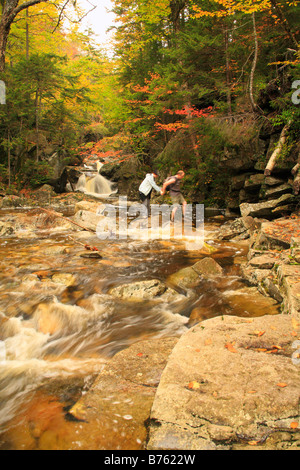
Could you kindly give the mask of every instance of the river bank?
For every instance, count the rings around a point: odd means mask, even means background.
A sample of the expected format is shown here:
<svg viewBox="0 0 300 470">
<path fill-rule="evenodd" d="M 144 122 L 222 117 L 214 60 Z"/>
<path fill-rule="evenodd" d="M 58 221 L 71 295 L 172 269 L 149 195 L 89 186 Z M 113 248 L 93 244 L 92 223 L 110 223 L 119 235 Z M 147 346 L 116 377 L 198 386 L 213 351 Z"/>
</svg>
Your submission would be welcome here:
<svg viewBox="0 0 300 470">
<path fill-rule="evenodd" d="M 1 219 L 1 255 L 3 286 L 1 292 L 1 340 L 6 343 L 8 361 L 0 379 L 7 386 L 5 398 L 11 406 L 1 411 L 11 419 L 1 435 L 1 448 L 37 449 L 237 449 L 250 447 L 268 449 L 299 448 L 299 371 L 297 342 L 300 338 L 300 325 L 298 299 L 298 261 L 297 229 L 300 219 L 296 216 L 270 222 L 248 217 L 226 222 L 222 218 L 206 221 L 205 238 L 208 243 L 201 252 L 187 252 L 175 241 L 98 242 L 93 231 L 99 221 L 98 202 L 91 200 L 74 201 L 69 195 L 66 209 L 72 221 L 87 227 L 91 232 L 80 229 L 72 223 L 40 212 L 3 212 Z M 25 399 L 21 413 L 12 401 L 10 383 L 22 390 Z M 98 247 L 101 258 L 92 258 L 86 244 Z M 62 207 L 62 201 L 57 201 L 56 210 Z"/>
</svg>

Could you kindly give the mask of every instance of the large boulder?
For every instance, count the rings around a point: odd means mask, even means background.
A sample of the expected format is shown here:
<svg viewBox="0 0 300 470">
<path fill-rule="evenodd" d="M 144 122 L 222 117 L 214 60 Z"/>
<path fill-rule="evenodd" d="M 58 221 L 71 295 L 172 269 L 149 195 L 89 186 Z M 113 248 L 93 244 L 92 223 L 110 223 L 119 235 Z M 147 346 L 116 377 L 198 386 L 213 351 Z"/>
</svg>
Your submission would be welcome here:
<svg viewBox="0 0 300 470">
<path fill-rule="evenodd" d="M 163 372 L 151 411 L 149 437 L 147 451 L 174 450 L 245 450 L 252 447 L 261 450 L 299 449 L 300 442 L 299 419 L 299 393 L 300 381 L 299 368 L 292 360 L 294 349 L 293 323 L 289 316 L 267 316 L 254 319 L 245 319 L 234 317 L 220 317 L 202 322 L 184 334 L 175 347 Z"/>
<path fill-rule="evenodd" d="M 222 275 L 223 271 L 222 267 L 211 257 L 205 257 L 194 265 L 190 267 L 184 268 L 177 272 L 173 274 L 168 278 L 168 282 L 172 284 L 180 287 L 184 289 L 191 289 L 198 286 L 202 281 L 202 279 L 209 279 L 209 278 Z"/>
<path fill-rule="evenodd" d="M 82 227 L 82 230 L 88 230 L 86 231 L 92 230 L 90 231 L 96 232 L 98 224 L 105 219 L 105 216 L 92 212 L 88 210 L 80 210 L 82 209 L 78 210 L 73 218 L 73 221 Z"/>
<path fill-rule="evenodd" d="M 152 280 L 142 281 L 118 286 L 110 289 L 109 294 L 116 298 L 128 301 L 137 302 L 149 301 L 153 300 L 170 301 L 179 300 L 184 297 L 176 292 L 174 289 L 170 288 L 164 283 L 156 278 Z"/>
<path fill-rule="evenodd" d="M 207 257 L 198 262 L 193 266 L 193 270 L 198 274 L 203 277 L 208 278 L 214 276 L 219 276 L 223 274 L 223 269 L 213 258 Z"/>
<path fill-rule="evenodd" d="M 138 158 L 131 156 L 115 162 L 107 163 L 102 166 L 100 170 L 100 174 L 112 182 L 117 183 L 118 189 L 120 194 L 126 195 L 130 198 L 138 199 L 138 189 L 140 184 L 143 180 L 148 170 L 144 168 Z"/>
<path fill-rule="evenodd" d="M 255 217 L 273 218 L 276 217 L 276 209 L 281 208 L 287 212 L 291 213 L 294 207 L 296 202 L 295 197 L 291 194 L 283 194 L 280 198 L 253 204 L 247 203 L 240 204 L 240 208 L 242 217 L 250 216 Z"/>
</svg>

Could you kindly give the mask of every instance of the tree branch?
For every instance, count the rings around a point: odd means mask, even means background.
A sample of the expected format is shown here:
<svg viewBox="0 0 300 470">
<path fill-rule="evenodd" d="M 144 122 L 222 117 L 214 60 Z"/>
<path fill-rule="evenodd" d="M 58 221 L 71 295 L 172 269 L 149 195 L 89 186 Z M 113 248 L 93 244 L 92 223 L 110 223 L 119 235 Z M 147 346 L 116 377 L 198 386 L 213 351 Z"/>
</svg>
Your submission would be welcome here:
<svg viewBox="0 0 300 470">
<path fill-rule="evenodd" d="M 50 1 L 48 0 L 28 0 L 28 1 L 18 6 L 12 11 L 13 19 L 22 11 L 32 6 L 45 2 L 46 3 Z"/>
</svg>

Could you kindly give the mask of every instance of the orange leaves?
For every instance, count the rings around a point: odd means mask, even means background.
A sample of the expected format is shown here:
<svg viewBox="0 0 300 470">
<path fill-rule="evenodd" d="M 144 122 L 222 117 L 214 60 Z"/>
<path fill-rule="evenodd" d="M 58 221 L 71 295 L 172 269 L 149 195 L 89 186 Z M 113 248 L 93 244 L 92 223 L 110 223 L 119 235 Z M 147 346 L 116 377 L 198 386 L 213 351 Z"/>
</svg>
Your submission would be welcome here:
<svg viewBox="0 0 300 470">
<path fill-rule="evenodd" d="M 286 388 L 287 386 L 287 384 L 282 382 L 283 383 L 279 383 L 276 385 L 280 388 Z"/>
<path fill-rule="evenodd" d="M 229 352 L 233 353 L 237 353 L 237 351 L 234 347 L 234 344 L 236 343 L 231 344 L 233 343 L 228 343 L 224 345 L 226 346 L 225 347 Z"/>
<path fill-rule="evenodd" d="M 155 126 L 158 131 L 165 130 L 171 132 L 175 132 L 180 129 L 187 128 L 189 128 L 189 125 L 181 122 L 177 122 L 168 124 L 162 124 L 157 122 L 156 124 L 155 122 Z"/>
</svg>

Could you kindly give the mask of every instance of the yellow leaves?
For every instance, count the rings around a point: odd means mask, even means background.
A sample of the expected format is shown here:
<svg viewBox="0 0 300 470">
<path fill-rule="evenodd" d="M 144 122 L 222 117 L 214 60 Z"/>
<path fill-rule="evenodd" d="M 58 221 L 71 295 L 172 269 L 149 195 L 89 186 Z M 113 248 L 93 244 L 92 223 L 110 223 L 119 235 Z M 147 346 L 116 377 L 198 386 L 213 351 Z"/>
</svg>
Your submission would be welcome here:
<svg viewBox="0 0 300 470">
<path fill-rule="evenodd" d="M 246 14 L 250 14 L 267 10 L 271 11 L 272 7 L 270 0 L 256 0 L 255 2 L 250 0 L 214 0 L 215 4 L 218 9 L 214 11 L 201 10 L 201 7 L 195 5 L 191 7 L 195 11 L 194 17 L 196 18 L 207 17 L 220 18 L 228 16 L 233 16 L 238 12 L 242 12 Z"/>
<path fill-rule="evenodd" d="M 208 346 L 212 344 L 213 342 L 211 338 L 207 339 L 205 342 L 205 346 Z"/>
<path fill-rule="evenodd" d="M 188 384 L 188 389 L 191 390 L 198 390 L 200 388 L 200 384 L 196 381 L 193 381 Z"/>
<path fill-rule="evenodd" d="M 292 324 L 293 330 L 298 330 L 300 327 L 300 323 L 294 318 L 292 318 Z"/>
</svg>

